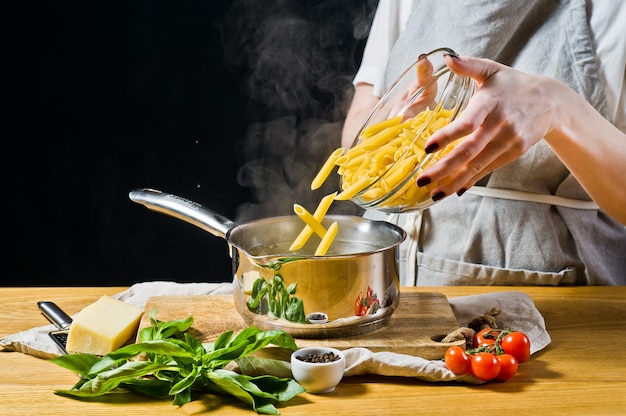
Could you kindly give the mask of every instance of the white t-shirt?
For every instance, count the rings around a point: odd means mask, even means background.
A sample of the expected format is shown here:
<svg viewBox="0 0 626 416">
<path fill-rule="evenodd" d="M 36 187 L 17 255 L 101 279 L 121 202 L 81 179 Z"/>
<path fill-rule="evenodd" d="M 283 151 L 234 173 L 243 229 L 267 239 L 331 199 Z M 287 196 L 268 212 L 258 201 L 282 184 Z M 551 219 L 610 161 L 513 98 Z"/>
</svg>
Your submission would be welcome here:
<svg viewBox="0 0 626 416">
<path fill-rule="evenodd" d="M 622 131 L 626 133 L 626 36 L 623 31 L 626 26 L 626 1 L 618 0 L 587 0 L 587 4 L 592 41 L 596 49 L 600 75 L 606 91 L 610 117 L 614 120 L 614 124 Z M 363 83 L 374 85 L 374 94 L 381 97 L 384 92 L 384 81 L 386 65 L 390 51 L 406 25 L 414 0 L 380 0 L 374 17 L 364 52 L 360 68 L 354 79 L 354 84 Z"/>
</svg>

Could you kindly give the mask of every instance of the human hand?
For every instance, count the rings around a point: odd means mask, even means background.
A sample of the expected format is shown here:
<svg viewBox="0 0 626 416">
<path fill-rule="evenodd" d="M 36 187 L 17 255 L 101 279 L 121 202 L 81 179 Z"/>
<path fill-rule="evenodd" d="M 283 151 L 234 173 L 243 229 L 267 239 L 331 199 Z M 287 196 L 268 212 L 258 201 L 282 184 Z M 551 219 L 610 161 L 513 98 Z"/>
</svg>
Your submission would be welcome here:
<svg viewBox="0 0 626 416">
<path fill-rule="evenodd" d="M 384 113 L 380 112 L 376 115 L 382 119 L 391 118 L 399 115 L 403 115 L 403 120 L 413 117 L 428 107 L 434 108 L 438 85 L 433 76 L 434 71 L 433 64 L 428 60 L 428 56 L 425 54 L 419 57 L 414 67 L 415 77 L 406 87 L 394 96 L 387 97 L 386 107 L 388 111 Z M 422 89 L 417 98 L 412 98 Z"/>
<path fill-rule="evenodd" d="M 439 183 L 431 192 L 432 199 L 438 200 L 455 192 L 460 194 L 473 185 L 481 178 L 496 169 L 509 163 L 518 158 L 553 129 L 555 114 L 550 92 L 557 82 L 545 77 L 528 75 L 490 60 L 467 57 L 459 58 L 448 55 L 445 59 L 449 68 L 458 75 L 469 76 L 475 80 L 477 89 L 464 110 L 453 122 L 434 133 L 426 143 L 426 151 L 430 153 L 442 149 L 451 142 L 463 138 L 451 152 L 431 167 L 421 173 L 417 179 L 418 186 L 425 186 L 431 183 Z"/>
<path fill-rule="evenodd" d="M 436 81 L 433 77 L 434 68 L 427 55 L 421 55 L 418 59 L 415 66 L 416 78 L 405 91 L 394 98 L 400 105 L 404 109 L 397 108 L 390 113 L 393 114 L 403 114 L 404 118 L 414 117 L 428 107 L 433 108 L 436 106 L 435 100 L 438 86 Z M 416 95 L 420 89 L 423 89 L 416 99 L 410 101 L 410 98 Z M 405 106 L 407 102 L 411 103 L 407 106 Z"/>
</svg>

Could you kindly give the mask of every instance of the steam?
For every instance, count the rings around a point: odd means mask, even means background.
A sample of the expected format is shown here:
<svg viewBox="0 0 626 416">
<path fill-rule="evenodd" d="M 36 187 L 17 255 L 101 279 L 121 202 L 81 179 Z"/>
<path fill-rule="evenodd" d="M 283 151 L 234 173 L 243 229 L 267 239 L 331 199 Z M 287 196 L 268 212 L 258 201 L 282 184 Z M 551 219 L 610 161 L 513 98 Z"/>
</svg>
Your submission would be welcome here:
<svg viewBox="0 0 626 416">
<path fill-rule="evenodd" d="M 239 184 L 252 190 L 255 200 L 250 204 L 239 208 L 238 220 L 243 221 L 261 217 L 291 214 L 294 201 L 312 210 L 323 196 L 338 189 L 336 175 L 321 189 L 314 192 L 310 190 L 310 182 L 325 159 L 340 143 L 341 128 L 353 93 L 352 80 L 360 62 L 360 51 L 367 36 L 377 1 L 347 1 L 325 0 L 310 2 L 298 2 L 282 0 L 236 0 L 228 12 L 222 28 L 226 65 L 248 67 L 248 72 L 242 87 L 243 91 L 250 99 L 247 117 L 249 128 L 238 155 L 245 163 L 238 175 Z M 335 203 L 331 209 L 332 213 L 349 213 L 356 211 L 351 203 Z"/>
</svg>

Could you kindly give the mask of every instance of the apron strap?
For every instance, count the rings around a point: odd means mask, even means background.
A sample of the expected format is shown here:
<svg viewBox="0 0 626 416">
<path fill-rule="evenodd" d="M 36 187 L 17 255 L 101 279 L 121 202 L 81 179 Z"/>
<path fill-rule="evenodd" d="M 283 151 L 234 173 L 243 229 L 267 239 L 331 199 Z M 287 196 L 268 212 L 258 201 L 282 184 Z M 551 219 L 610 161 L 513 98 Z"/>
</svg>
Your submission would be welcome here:
<svg viewBox="0 0 626 416">
<path fill-rule="evenodd" d="M 540 203 L 569 208 L 591 210 L 598 210 L 599 207 L 594 201 L 566 198 L 553 195 L 534 193 L 522 191 L 493 188 L 489 188 L 481 186 L 472 186 L 465 193 L 486 197 L 497 198 L 521 201 L 535 202 Z"/>
<path fill-rule="evenodd" d="M 419 240 L 419 236 L 422 228 L 423 210 L 418 210 L 404 213 L 401 218 L 399 214 L 392 214 L 388 217 L 388 221 L 400 226 L 405 230 L 407 237 L 405 241 L 399 246 L 399 259 L 403 266 L 400 269 L 400 282 L 401 286 L 418 286 L 418 275 L 417 256 Z"/>
</svg>

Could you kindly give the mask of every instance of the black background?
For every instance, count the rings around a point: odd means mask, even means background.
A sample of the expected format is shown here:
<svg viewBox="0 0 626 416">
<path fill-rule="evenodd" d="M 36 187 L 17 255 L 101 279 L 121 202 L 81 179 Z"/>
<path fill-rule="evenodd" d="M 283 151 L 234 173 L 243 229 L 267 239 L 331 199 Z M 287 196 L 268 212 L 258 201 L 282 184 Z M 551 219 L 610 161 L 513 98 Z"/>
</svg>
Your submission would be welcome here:
<svg viewBox="0 0 626 416">
<path fill-rule="evenodd" d="M 349 82 L 357 67 L 375 1 L 210 1 L 191 2 L 131 1 L 121 3 L 69 1 L 55 2 L 3 2 L 0 8 L 0 175 L 3 190 L 2 265 L 3 285 L 126 285 L 147 280 L 204 281 L 230 281 L 231 264 L 225 241 L 178 220 L 152 212 L 128 200 L 128 191 L 141 187 L 151 187 L 188 197 L 232 219 L 259 216 L 260 210 L 245 208 L 273 205 L 269 191 L 257 189 L 249 165 L 258 165 L 262 147 L 275 147 L 270 168 L 280 173 L 286 158 L 314 165 L 319 152 L 338 144 L 337 134 L 349 97 Z M 331 137 L 320 148 L 310 146 L 311 131 L 326 123 L 331 124 Z M 278 141 L 270 139 L 274 120 L 290 126 L 291 135 Z M 287 179 L 274 215 L 294 203 L 286 198 L 295 180 Z M 266 51 L 278 51 L 283 60 L 279 66 Z M 339 75 L 329 85 L 328 69 Z M 289 77 L 275 69 L 289 67 Z M 290 138 L 293 146 L 279 145 Z M 259 130 L 266 136 L 259 145 Z M 287 32 L 287 41 L 276 37 Z"/>
</svg>

